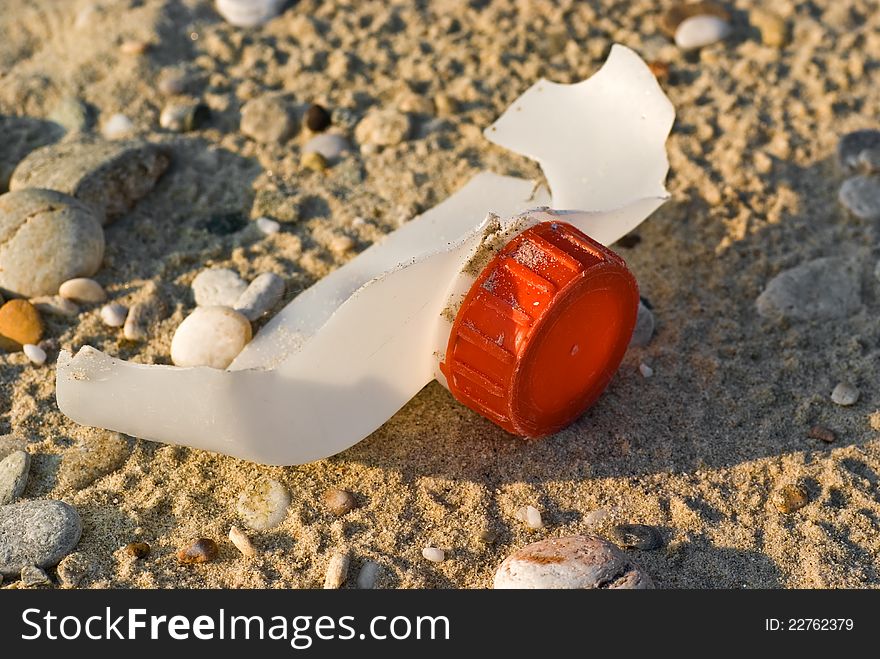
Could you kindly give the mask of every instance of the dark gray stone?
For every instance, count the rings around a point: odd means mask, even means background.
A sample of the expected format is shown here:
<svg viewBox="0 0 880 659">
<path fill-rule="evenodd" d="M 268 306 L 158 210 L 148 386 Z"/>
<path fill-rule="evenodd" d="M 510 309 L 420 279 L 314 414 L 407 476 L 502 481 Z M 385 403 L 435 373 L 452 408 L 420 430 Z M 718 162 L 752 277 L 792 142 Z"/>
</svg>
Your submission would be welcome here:
<svg viewBox="0 0 880 659">
<path fill-rule="evenodd" d="M 54 566 L 75 547 L 81 536 L 82 522 L 76 510 L 64 502 L 53 500 L 38 500 L 11 504 L 0 507 L 0 575 L 18 577 L 23 569 L 33 566 L 42 568 Z"/>
</svg>

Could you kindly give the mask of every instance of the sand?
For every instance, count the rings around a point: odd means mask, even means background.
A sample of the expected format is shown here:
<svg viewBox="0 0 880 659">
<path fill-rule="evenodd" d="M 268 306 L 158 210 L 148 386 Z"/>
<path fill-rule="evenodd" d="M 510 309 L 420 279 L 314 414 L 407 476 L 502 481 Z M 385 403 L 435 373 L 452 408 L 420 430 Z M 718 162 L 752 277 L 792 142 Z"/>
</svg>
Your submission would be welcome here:
<svg viewBox="0 0 880 659">
<path fill-rule="evenodd" d="M 630 552 L 660 587 L 875 587 L 880 585 L 880 385 L 876 225 L 851 218 L 836 200 L 842 177 L 832 157 L 839 135 L 856 128 L 878 127 L 880 16 L 870 0 L 783 0 L 773 5 L 793 27 L 792 42 L 780 49 L 764 46 L 748 19 L 749 1 L 733 2 L 733 35 L 697 54 L 683 55 L 660 33 L 655 1 L 465 2 L 408 3 L 302 1 L 261 29 L 245 32 L 224 24 L 206 1 L 87 2 L 36 0 L 0 13 L 0 115 L 26 118 L 50 142 L 48 118 L 63 97 L 76 95 L 91 106 L 98 125 L 118 111 L 132 119 L 141 135 L 173 145 L 175 163 L 151 194 L 107 230 L 107 255 L 97 278 L 117 301 L 130 305 L 155 285 L 168 311 L 149 343 L 127 343 L 89 307 L 76 319 L 48 318 L 48 335 L 68 350 L 89 344 L 109 353 L 144 363 L 168 363 L 172 331 L 195 305 L 188 284 L 205 266 L 228 266 L 249 279 L 267 270 L 285 277 L 291 297 L 407 219 L 439 202 L 481 169 L 537 178 L 537 166 L 485 142 L 479 132 L 538 77 L 574 82 L 596 72 L 614 41 L 670 65 L 664 88 L 678 111 L 669 144 L 671 200 L 637 230 L 642 242 L 620 250 L 657 313 L 658 331 L 650 346 L 631 350 L 607 392 L 578 422 L 556 436 L 537 442 L 518 441 L 462 406 L 437 384 L 431 384 L 372 436 L 338 456 L 299 468 L 266 467 L 218 455 L 135 440 L 122 448 L 103 432 L 79 427 L 60 414 L 54 402 L 54 366 L 32 367 L 21 354 L 0 355 L 0 431 L 25 438 L 35 459 L 25 496 L 63 498 L 82 512 L 85 532 L 77 549 L 88 568 L 82 587 L 321 587 L 331 555 L 349 550 L 353 574 L 366 559 L 382 565 L 379 587 L 486 588 L 504 556 L 534 539 L 582 533 L 605 534 L 619 522 L 655 524 L 665 537 L 664 549 Z M 239 110 L 244 100 L 269 89 L 284 92 L 302 108 L 314 100 L 361 115 L 373 106 L 396 107 L 412 92 L 435 102 L 442 116 L 419 115 L 413 138 L 377 153 L 350 157 L 321 175 L 298 167 L 305 130 L 284 146 L 260 146 L 238 133 Z M 788 323 L 759 318 L 753 301 L 778 271 L 816 257 L 837 255 L 855 257 L 862 271 L 862 306 L 842 321 Z M 226 539 L 239 493 L 260 478 L 277 478 L 293 495 L 289 515 L 277 529 L 250 533 L 260 556 L 246 560 Z M 165 102 L 157 81 L 166 67 L 181 67 L 192 73 L 192 95 L 210 105 L 214 117 L 207 128 L 184 137 L 159 130 L 157 120 Z M 206 221 L 230 214 L 243 222 L 264 214 L 284 222 L 282 233 L 265 238 L 251 228 L 224 236 L 204 230 Z M 217 562 L 179 566 L 174 553 L 196 537 L 214 538 L 222 545 Z M 775 489 L 798 482 L 811 501 L 795 513 L 781 514 L 770 502 Z M 324 509 L 320 497 L 329 486 L 353 491 L 360 507 L 338 519 Z M 64 460 L 83 465 L 82 444 L 112 448 L 90 454 L 106 475 L 62 479 Z M 862 396 L 852 408 L 833 405 L 829 393 L 841 379 L 857 384 Z M 527 504 L 541 510 L 546 527 L 530 532 L 514 513 Z M 153 552 L 139 561 L 120 550 L 131 541 L 148 541 Z M 838 437 L 832 445 L 807 437 L 812 425 L 830 427 Z M 118 46 L 129 39 L 152 44 L 145 54 L 124 54 Z M 425 545 L 445 549 L 447 560 L 434 564 L 421 558 Z M 655 369 L 649 380 L 638 373 L 641 362 Z"/>
</svg>

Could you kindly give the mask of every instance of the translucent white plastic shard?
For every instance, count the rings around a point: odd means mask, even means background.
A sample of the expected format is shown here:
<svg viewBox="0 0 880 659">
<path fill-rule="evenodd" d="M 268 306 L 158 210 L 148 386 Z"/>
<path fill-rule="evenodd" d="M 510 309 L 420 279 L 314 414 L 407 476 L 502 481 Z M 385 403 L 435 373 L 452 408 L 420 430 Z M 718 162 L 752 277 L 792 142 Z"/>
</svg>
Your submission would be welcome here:
<svg viewBox="0 0 880 659">
<path fill-rule="evenodd" d="M 118 360 L 86 346 L 75 357 L 64 351 L 58 361 L 57 398 L 60 410 L 75 421 L 162 442 L 212 450 L 268 464 L 295 464 L 321 459 L 350 447 L 379 427 L 434 377 L 443 380 L 436 367 L 448 334 L 448 304 L 470 285 L 464 269 L 489 233 L 489 212 L 503 228 L 517 232 L 533 223 L 558 218 L 571 223 L 606 245 L 620 238 L 650 214 L 667 197 L 663 183 L 668 167 L 664 145 L 673 120 L 673 109 L 645 64 L 630 50 L 616 45 L 604 67 L 589 80 L 570 86 L 541 81 L 524 93 L 486 134 L 498 144 L 539 160 L 553 197 L 530 181 L 482 171 L 444 202 L 417 217 L 299 295 L 257 334 L 228 370 L 140 365 Z M 569 210 L 520 213 L 530 208 L 551 206 Z"/>
</svg>

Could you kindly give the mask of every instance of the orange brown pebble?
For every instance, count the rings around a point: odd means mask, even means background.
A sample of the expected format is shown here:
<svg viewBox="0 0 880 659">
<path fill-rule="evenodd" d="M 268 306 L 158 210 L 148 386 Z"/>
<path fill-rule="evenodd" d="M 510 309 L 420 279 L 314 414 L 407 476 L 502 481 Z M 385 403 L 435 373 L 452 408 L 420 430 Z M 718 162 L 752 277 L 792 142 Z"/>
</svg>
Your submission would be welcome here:
<svg viewBox="0 0 880 659">
<path fill-rule="evenodd" d="M 213 560 L 217 557 L 219 550 L 217 543 L 213 540 L 205 538 L 199 538 L 188 547 L 177 552 L 177 557 L 180 563 L 187 564 L 192 564 L 209 562 Z"/>
<path fill-rule="evenodd" d="M 37 344 L 42 337 L 44 329 L 40 315 L 36 308 L 26 300 L 20 299 L 13 299 L 0 307 L 0 348 L 9 352 L 20 351 L 24 344 Z"/>
</svg>

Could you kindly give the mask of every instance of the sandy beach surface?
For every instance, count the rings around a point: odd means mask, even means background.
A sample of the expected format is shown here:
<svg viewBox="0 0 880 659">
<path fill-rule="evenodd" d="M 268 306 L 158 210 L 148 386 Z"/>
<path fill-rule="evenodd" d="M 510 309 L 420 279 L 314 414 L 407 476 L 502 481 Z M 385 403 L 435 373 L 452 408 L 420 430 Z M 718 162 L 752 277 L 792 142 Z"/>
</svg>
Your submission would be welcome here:
<svg viewBox="0 0 880 659">
<path fill-rule="evenodd" d="M 663 3 L 616 1 L 298 2 L 262 27 L 242 30 L 225 23 L 206 0 L 32 0 L 0 11 L 1 172 L 40 144 L 73 138 L 57 124 L 57 108 L 72 97 L 90 108 L 86 131 L 96 132 L 117 112 L 132 120 L 136 135 L 170 146 L 173 162 L 153 191 L 107 229 L 104 263 L 95 276 L 113 300 L 129 305 L 153 295 L 166 309 L 147 341 L 131 342 L 101 322 L 98 305 L 84 305 L 77 317 L 45 316 L 50 362 L 37 368 L 20 352 L 0 355 L 0 432 L 22 439 L 34 458 L 24 499 L 57 498 L 74 505 L 83 518 L 80 588 L 321 587 L 331 555 L 348 551 L 352 561 L 347 588 L 365 561 L 378 562 L 380 588 L 486 588 L 503 557 L 535 539 L 586 533 L 608 536 L 616 523 L 643 523 L 659 529 L 665 546 L 651 551 L 627 550 L 661 588 L 877 587 L 880 583 L 880 344 L 877 224 L 853 217 L 837 200 L 843 175 L 834 155 L 841 134 L 880 125 L 880 13 L 872 0 L 781 0 L 772 4 L 791 30 L 785 46 L 765 45 L 749 14 L 758 3 L 728 2 L 733 30 L 725 41 L 685 54 L 659 29 Z M 168 364 L 172 334 L 195 305 L 189 284 L 207 266 L 229 267 L 248 280 L 268 270 L 286 279 L 288 300 L 411 217 L 443 200 L 481 169 L 537 179 L 538 165 L 487 143 L 480 132 L 539 77 L 573 83 L 596 72 L 616 42 L 669 69 L 661 84 L 678 112 L 669 142 L 669 201 L 616 250 L 625 258 L 654 309 L 658 330 L 648 347 L 630 349 L 609 389 L 581 419 L 555 436 L 533 443 L 515 439 L 457 402 L 433 382 L 372 436 L 340 455 L 301 467 L 267 467 L 215 454 L 114 437 L 112 433 L 78 426 L 60 414 L 54 398 L 57 350 L 93 347 L 135 362 Z M 399 144 L 348 156 L 322 173 L 300 166 L 305 127 L 285 143 L 259 144 L 239 131 L 241 105 L 267 92 L 280 92 L 300 114 L 315 101 L 334 111 L 334 127 L 355 142 L 353 124 L 374 107 L 391 108 L 409 113 L 415 130 Z M 853 258 L 861 280 L 857 311 L 831 320 L 772 320 L 757 314 L 755 300 L 778 272 L 826 255 Z M 227 539 L 239 495 L 271 478 L 291 493 L 289 511 L 276 528 L 248 532 L 260 553 L 246 559 Z M 181 134 L 159 128 L 159 114 L 169 101 L 159 82 L 174 71 L 186 74 L 185 95 L 210 107 L 211 119 L 197 131 Z M 219 559 L 202 565 L 180 565 L 175 553 L 200 536 L 220 543 Z M 358 508 L 337 518 L 321 502 L 328 487 L 352 491 Z M 809 503 L 792 513 L 779 512 L 773 495 L 788 484 L 804 488 Z M 829 395 L 841 380 L 858 387 L 855 405 L 837 406 Z M 540 510 L 545 527 L 531 531 L 516 515 L 528 504 Z M 250 221 L 264 215 L 282 223 L 280 233 L 263 236 Z M 136 560 L 122 549 L 135 540 L 151 544 L 150 556 Z M 445 550 L 445 561 L 430 563 L 421 555 L 427 545 Z M 832 444 L 809 436 L 815 425 L 834 431 Z"/>
</svg>

